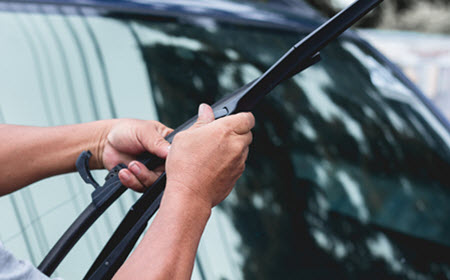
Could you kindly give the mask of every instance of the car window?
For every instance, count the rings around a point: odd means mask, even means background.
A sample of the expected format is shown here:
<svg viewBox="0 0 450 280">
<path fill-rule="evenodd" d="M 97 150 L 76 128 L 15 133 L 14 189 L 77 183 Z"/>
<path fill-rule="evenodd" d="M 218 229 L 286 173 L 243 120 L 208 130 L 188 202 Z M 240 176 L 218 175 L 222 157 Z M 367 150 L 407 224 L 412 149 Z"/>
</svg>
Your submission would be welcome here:
<svg viewBox="0 0 450 280">
<path fill-rule="evenodd" d="M 145 66 L 134 38 L 128 27 L 118 20 L 98 17 L 66 16 L 55 14 L 51 6 L 34 6 L 34 11 L 24 12 L 0 11 L 0 88 L 0 119 L 2 123 L 44 126 L 71 124 L 109 118 L 124 117 L 150 119 L 158 119 Z M 3 244 L 19 258 L 29 260 L 37 266 L 67 228 L 90 202 L 91 186 L 84 184 L 77 174 L 70 174 L 41 181 L 13 194 L 0 198 L 0 237 Z M 139 196 L 131 191 L 125 193 L 79 242 L 54 274 L 67 279 L 81 279 L 128 209 Z M 104 181 L 105 172 L 95 172 L 98 182 Z M 29 6 L 22 7 L 28 11 Z M 43 15 L 45 9 L 49 14 Z"/>
<path fill-rule="evenodd" d="M 437 248 L 448 258 L 450 225 L 446 217 L 450 210 L 450 181 L 448 177 L 450 154 L 449 134 L 409 88 L 387 67 L 358 42 L 342 38 L 323 50 L 321 62 L 281 85 L 270 94 L 255 111 L 257 122 L 247 168 L 230 198 L 215 210 L 216 214 L 204 236 L 200 248 L 200 259 L 211 278 L 269 279 L 280 276 L 301 275 L 307 278 L 328 278 L 334 275 L 364 277 L 376 272 L 381 276 L 422 277 L 448 274 L 449 262 L 443 262 L 430 253 Z M 206 22 L 197 26 L 129 21 L 139 39 L 151 79 L 162 121 L 176 126 L 193 114 L 198 103 L 213 101 L 258 77 L 302 36 L 291 32 L 231 26 Z M 415 263 L 412 251 L 423 247 L 427 248 L 420 266 Z"/>
<path fill-rule="evenodd" d="M 448 132 L 395 73 L 359 43 L 348 39 L 341 39 L 323 50 L 321 62 L 277 87 L 255 110 L 256 126 L 246 170 L 229 198 L 215 209 L 202 238 L 193 277 L 198 279 L 348 278 L 423 278 L 450 277 L 449 222 L 449 183 L 450 142 Z M 211 103 L 256 78 L 304 35 L 290 31 L 217 22 L 210 18 L 172 20 L 156 17 L 148 18 L 108 14 L 101 16 L 94 10 L 59 10 L 51 6 L 26 6 L 27 12 L 0 11 L 0 35 L 6 43 L 0 45 L 0 85 L 2 122 L 35 125 L 57 125 L 117 117 L 156 119 L 174 128 L 195 114 L 199 102 Z M 0 239 L 14 253 L 37 264 L 63 232 L 88 203 L 90 190 L 76 174 L 47 179 L 0 200 L 1 214 Z M 128 191 L 126 196 L 90 231 L 56 272 L 68 279 L 80 279 L 136 196 Z"/>
</svg>

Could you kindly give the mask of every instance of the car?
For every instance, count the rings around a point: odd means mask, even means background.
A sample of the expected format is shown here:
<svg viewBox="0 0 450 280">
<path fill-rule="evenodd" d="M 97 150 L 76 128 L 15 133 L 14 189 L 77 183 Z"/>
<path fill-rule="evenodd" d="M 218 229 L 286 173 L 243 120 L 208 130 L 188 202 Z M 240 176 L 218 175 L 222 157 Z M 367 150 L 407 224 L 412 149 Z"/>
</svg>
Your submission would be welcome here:
<svg viewBox="0 0 450 280">
<path fill-rule="evenodd" d="M 322 61 L 279 85 L 255 108 L 256 125 L 245 172 L 228 198 L 214 209 L 199 246 L 192 279 L 450 279 L 450 125 L 444 117 L 402 73 L 399 69 L 353 31 L 348 31 L 321 51 Z M 13 124 L 47 126 L 70 124 L 110 118 L 136 118 L 156 120 L 175 128 L 194 115 L 200 102 L 210 104 L 259 76 L 294 44 L 325 20 L 307 4 L 296 10 L 225 1 L 162 1 L 38 0 L 34 1 L 0 1 L 0 121 Z M 46 179 L 0 199 L 0 237 L 5 246 L 17 256 L 38 265 L 51 247 L 90 201 L 90 190 L 76 173 Z M 138 195 L 128 190 L 82 238 L 53 275 L 71 279 L 81 279 L 115 228 Z M 100 183 L 104 172 L 96 170 L 95 175 Z"/>
</svg>

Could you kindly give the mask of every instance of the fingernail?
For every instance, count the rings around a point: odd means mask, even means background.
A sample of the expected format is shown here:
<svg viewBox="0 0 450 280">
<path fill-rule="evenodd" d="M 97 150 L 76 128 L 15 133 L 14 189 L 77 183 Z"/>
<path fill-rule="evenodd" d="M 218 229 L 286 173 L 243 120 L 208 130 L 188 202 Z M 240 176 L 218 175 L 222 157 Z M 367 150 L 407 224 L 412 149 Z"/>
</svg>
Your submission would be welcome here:
<svg viewBox="0 0 450 280">
<path fill-rule="evenodd" d="M 167 148 L 168 152 L 169 150 L 170 152 L 171 146 L 170 144 Z"/>
<path fill-rule="evenodd" d="M 205 109 L 206 105 L 207 104 L 201 103 L 203 104 L 200 104 L 198 112 L 199 115 L 202 115 Z"/>
<path fill-rule="evenodd" d="M 141 171 L 140 167 L 135 163 L 133 162 L 129 167 L 129 168 L 135 175 L 139 175 Z"/>
</svg>

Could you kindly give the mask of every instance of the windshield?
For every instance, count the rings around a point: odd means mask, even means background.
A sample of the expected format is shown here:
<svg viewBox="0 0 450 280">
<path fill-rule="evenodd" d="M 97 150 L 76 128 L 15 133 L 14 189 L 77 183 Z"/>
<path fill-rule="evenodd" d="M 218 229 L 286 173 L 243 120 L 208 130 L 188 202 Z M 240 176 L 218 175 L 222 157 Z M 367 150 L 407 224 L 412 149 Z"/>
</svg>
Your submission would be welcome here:
<svg viewBox="0 0 450 280">
<path fill-rule="evenodd" d="M 214 210 L 201 242 L 193 275 L 193 279 L 356 278 L 417 278 L 450 277 L 450 221 L 450 179 L 450 142 L 448 132 L 395 73 L 359 42 L 343 38 L 323 49 L 321 62 L 280 85 L 254 111 L 257 122 L 246 170 L 228 199 Z M 46 15 L 34 9 L 34 13 L 0 12 L 0 34 L 6 43 L 0 44 L 0 95 L 0 120 L 9 123 L 40 125 L 55 125 L 115 117 L 157 119 L 174 128 L 195 114 L 199 102 L 211 103 L 259 76 L 286 51 L 305 35 L 290 31 L 219 22 L 207 17 L 181 20 L 153 17 L 135 18 L 129 15 L 83 16 L 76 13 L 61 15 L 56 9 Z M 37 264 L 66 228 L 88 203 L 90 190 L 74 174 L 49 179 L 2 200 L 2 226 L 0 238 L 15 253 Z M 58 270 L 65 279 L 80 279 L 136 196 L 128 192 L 84 238 Z"/>
<path fill-rule="evenodd" d="M 270 279 L 281 273 L 292 260 L 299 266 L 284 275 L 303 274 L 305 268 L 300 261 L 317 250 L 308 245 L 309 251 L 304 253 L 304 242 L 313 242 L 322 250 L 331 252 L 343 263 L 357 256 L 356 251 L 365 248 L 367 256 L 386 261 L 390 269 L 406 272 L 407 268 L 402 262 L 390 240 L 383 232 L 387 230 L 449 246 L 450 223 L 447 218 L 450 208 L 450 181 L 448 177 L 450 157 L 448 133 L 411 90 L 402 83 L 394 73 L 357 42 L 342 39 L 328 46 L 322 53 L 322 61 L 276 88 L 259 106 L 255 112 L 257 123 L 247 169 L 232 195 L 218 210 L 228 227 L 218 226 L 225 239 L 229 238 L 235 241 L 226 245 L 225 255 L 239 255 L 237 266 L 245 279 Z M 207 23 L 200 27 L 188 25 L 151 23 L 131 21 L 130 26 L 136 34 L 147 65 L 160 118 L 164 122 L 176 126 L 193 114 L 198 103 L 203 102 L 209 103 L 251 81 L 260 75 L 302 36 L 291 32 L 262 30 Z M 354 243 L 344 231 L 346 227 L 364 243 Z M 202 246 L 209 256 L 215 255 L 212 243 Z M 375 226 L 382 230 L 365 232 Z"/>
</svg>

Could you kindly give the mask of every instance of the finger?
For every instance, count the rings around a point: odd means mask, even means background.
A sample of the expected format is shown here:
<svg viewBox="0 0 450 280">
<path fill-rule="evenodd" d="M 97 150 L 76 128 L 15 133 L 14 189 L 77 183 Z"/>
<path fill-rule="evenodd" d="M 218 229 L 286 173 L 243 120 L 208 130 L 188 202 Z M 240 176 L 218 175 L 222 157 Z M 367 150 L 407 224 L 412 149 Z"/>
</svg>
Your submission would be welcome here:
<svg viewBox="0 0 450 280">
<path fill-rule="evenodd" d="M 244 143 L 247 147 L 252 143 L 253 139 L 253 135 L 251 131 L 248 132 L 248 133 L 241 135 L 243 139 Z"/>
<path fill-rule="evenodd" d="M 211 107 L 208 105 L 204 103 L 201 103 L 198 109 L 198 118 L 196 122 L 192 127 L 192 128 L 196 128 L 207 124 L 210 123 L 215 120 L 214 113 Z"/>
<path fill-rule="evenodd" d="M 170 128 L 159 122 L 158 123 L 157 121 L 155 126 L 158 133 L 164 137 L 165 137 L 171 133 L 175 129 Z"/>
<path fill-rule="evenodd" d="M 119 171 L 119 178 L 123 185 L 124 185 L 128 188 L 132 189 L 139 192 L 143 192 L 145 189 L 141 182 L 133 175 L 130 170 L 126 169 L 123 169 Z"/>
<path fill-rule="evenodd" d="M 132 161 L 135 160 L 136 157 L 126 153 L 116 152 L 118 151 L 113 151 L 108 147 L 106 148 L 105 148 L 103 157 L 105 157 L 105 156 L 109 158 L 108 162 L 105 162 L 105 168 L 109 170 L 110 170 L 115 166 L 120 163 L 123 163 L 127 165 Z"/>
<path fill-rule="evenodd" d="M 146 168 L 143 164 L 137 161 L 132 161 L 128 167 L 129 171 L 133 174 L 144 187 L 147 187 L 154 183 L 155 181 L 159 176 L 162 172 L 163 171 L 155 172 L 151 171 Z"/>
<path fill-rule="evenodd" d="M 245 134 L 247 133 L 254 127 L 255 123 L 255 119 L 252 113 L 246 112 L 244 113 L 240 113 L 233 115 L 228 116 L 221 119 L 217 120 L 218 123 L 222 123 L 226 125 L 227 126 L 231 127 L 236 134 Z"/>
<path fill-rule="evenodd" d="M 146 133 L 144 137 L 140 137 L 140 141 L 146 150 L 151 153 L 161 158 L 165 159 L 167 156 L 170 144 L 164 137 L 164 136 L 169 134 L 172 130 L 159 123 L 157 126 L 153 126 L 154 130 Z"/>
<path fill-rule="evenodd" d="M 159 176 L 158 174 L 160 174 L 165 171 L 165 164 L 163 164 L 159 166 L 152 170 L 152 171 L 158 175 Z"/>
<path fill-rule="evenodd" d="M 152 141 L 146 142 L 144 145 L 147 151 L 163 159 L 167 157 L 169 150 L 170 143 L 161 136 L 160 135 L 156 135 Z"/>
</svg>

